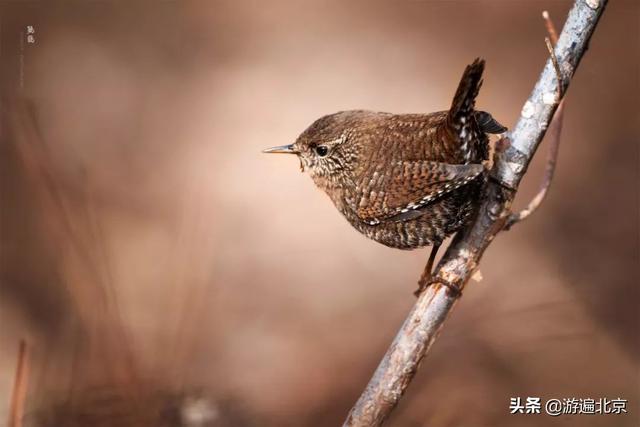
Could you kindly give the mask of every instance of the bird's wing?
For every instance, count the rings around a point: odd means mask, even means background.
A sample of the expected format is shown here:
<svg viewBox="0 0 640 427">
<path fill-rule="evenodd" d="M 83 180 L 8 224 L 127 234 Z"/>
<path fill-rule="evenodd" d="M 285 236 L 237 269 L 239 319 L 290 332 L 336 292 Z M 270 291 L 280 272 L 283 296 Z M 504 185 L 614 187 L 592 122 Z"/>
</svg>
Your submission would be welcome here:
<svg viewBox="0 0 640 427">
<path fill-rule="evenodd" d="M 483 170 L 482 164 L 464 164 L 458 165 L 422 160 L 420 161 L 400 161 L 384 172 L 380 170 L 376 171 L 361 181 L 361 195 L 356 202 L 356 213 L 363 222 L 372 225 L 391 220 L 398 221 L 403 221 L 422 214 L 419 210 L 435 200 L 466 184 L 481 174 Z"/>
</svg>

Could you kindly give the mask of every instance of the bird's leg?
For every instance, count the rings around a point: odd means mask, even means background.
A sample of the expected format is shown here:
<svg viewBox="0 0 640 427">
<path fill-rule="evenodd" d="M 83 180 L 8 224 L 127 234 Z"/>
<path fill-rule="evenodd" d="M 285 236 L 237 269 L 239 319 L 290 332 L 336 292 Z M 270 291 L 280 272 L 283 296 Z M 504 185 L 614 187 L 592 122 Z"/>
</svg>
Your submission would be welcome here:
<svg viewBox="0 0 640 427">
<path fill-rule="evenodd" d="M 432 270 L 436 255 L 441 243 L 438 243 L 433 245 L 430 255 L 424 270 L 419 280 L 418 285 L 418 289 L 413 293 L 417 298 L 432 282 Z"/>
</svg>

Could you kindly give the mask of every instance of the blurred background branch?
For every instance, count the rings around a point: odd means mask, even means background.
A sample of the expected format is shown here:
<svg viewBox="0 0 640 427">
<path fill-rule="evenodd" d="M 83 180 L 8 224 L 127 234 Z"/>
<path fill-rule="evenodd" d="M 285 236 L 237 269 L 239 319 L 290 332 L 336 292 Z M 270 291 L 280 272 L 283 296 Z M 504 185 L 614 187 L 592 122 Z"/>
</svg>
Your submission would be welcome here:
<svg viewBox="0 0 640 427">
<path fill-rule="evenodd" d="M 27 393 L 28 375 L 28 348 L 25 340 L 21 340 L 19 344 L 16 370 L 13 387 L 11 395 L 10 412 L 8 424 L 8 427 L 22 427 L 23 423 L 22 423 L 24 414 L 25 398 Z"/>
<path fill-rule="evenodd" d="M 477 268 L 483 253 L 496 235 L 503 229 L 511 214 L 511 207 L 519 185 L 542 139 L 586 49 L 590 38 L 606 5 L 606 0 L 576 0 L 568 16 L 554 52 L 562 74 L 559 82 L 554 61 L 550 58 L 522 110 L 521 115 L 514 129 L 507 134 L 498 146 L 490 173 L 491 179 L 486 188 L 486 197 L 479 209 L 475 222 L 456 236 L 434 272 L 435 283 L 422 293 L 388 350 L 363 393 L 348 415 L 345 426 L 380 426 L 395 407 L 413 378 L 421 362 L 436 338 L 446 319 L 456 302 L 458 295 L 448 291 L 451 285 L 462 290 Z"/>
</svg>

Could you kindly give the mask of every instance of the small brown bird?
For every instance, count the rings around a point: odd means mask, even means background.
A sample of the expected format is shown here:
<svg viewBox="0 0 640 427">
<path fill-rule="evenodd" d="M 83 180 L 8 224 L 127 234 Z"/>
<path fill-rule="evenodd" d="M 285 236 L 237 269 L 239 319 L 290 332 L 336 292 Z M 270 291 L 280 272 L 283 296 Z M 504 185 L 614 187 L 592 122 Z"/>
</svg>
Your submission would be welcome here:
<svg viewBox="0 0 640 427">
<path fill-rule="evenodd" d="M 434 246 L 418 292 L 426 285 L 437 250 L 445 238 L 465 226 L 470 220 L 477 206 L 485 176 L 482 162 L 488 158 L 488 133 L 503 133 L 506 129 L 485 112 L 474 110 L 475 100 L 481 86 L 484 61 L 477 58 L 472 64 L 466 67 L 449 110 L 426 114 L 394 114 L 359 110 L 338 112 L 318 119 L 298 137 L 294 144 L 266 149 L 265 153 L 285 153 L 296 154 L 300 160 L 302 171 L 307 170 L 317 186 L 326 192 L 337 208 L 356 229 L 366 236 L 389 247 L 412 250 L 429 244 Z"/>
</svg>

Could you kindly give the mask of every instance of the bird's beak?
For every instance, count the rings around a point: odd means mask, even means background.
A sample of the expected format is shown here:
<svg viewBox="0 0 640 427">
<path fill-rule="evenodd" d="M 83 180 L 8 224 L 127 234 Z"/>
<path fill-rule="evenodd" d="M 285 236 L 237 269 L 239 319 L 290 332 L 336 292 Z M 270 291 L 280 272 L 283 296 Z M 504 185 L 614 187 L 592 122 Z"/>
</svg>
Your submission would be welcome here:
<svg viewBox="0 0 640 427">
<path fill-rule="evenodd" d="M 273 147 L 265 149 L 261 152 L 266 153 L 275 153 L 294 154 L 299 154 L 299 151 L 295 149 L 294 148 L 293 144 L 289 144 L 291 145 L 286 145 Z"/>
</svg>

